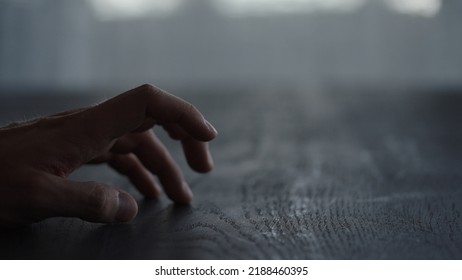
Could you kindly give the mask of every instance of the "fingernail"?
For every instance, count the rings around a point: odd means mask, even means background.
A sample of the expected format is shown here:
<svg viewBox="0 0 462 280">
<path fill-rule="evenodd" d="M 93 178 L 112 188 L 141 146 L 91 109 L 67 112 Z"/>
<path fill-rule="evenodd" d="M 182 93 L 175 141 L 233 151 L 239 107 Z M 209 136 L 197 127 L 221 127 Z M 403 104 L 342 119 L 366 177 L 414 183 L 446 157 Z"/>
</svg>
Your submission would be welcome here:
<svg viewBox="0 0 462 280">
<path fill-rule="evenodd" d="M 210 131 L 212 131 L 216 134 L 218 134 L 217 130 L 213 127 L 211 123 L 210 123 L 206 120 L 205 119 L 205 124 L 206 124 Z"/>
<path fill-rule="evenodd" d="M 193 198 L 193 194 L 191 189 L 187 183 L 185 182 L 183 182 L 182 187 L 184 192 L 187 196 L 189 199 L 188 203 Z"/>
<path fill-rule="evenodd" d="M 129 195 L 123 192 L 119 192 L 118 199 L 119 197 L 119 202 L 118 209 L 116 215 L 115 220 L 119 222 L 127 222 L 131 220 L 136 216 L 137 210 L 137 205 Z"/>
</svg>

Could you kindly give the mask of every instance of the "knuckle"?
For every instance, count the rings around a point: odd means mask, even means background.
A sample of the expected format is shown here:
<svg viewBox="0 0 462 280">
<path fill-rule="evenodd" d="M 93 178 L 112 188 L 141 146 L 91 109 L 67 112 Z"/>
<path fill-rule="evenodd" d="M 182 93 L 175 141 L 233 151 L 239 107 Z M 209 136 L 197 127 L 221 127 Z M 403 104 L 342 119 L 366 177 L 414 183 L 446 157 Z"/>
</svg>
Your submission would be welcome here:
<svg viewBox="0 0 462 280">
<path fill-rule="evenodd" d="M 136 161 L 134 160 L 129 160 L 125 162 L 125 171 L 127 174 L 131 174 L 138 170 L 138 165 Z"/>
<path fill-rule="evenodd" d="M 179 116 L 177 122 L 180 123 L 186 118 L 188 118 L 196 114 L 197 114 L 198 110 L 197 109 L 194 105 L 190 103 L 186 103 L 185 106 L 185 108 L 181 111 Z"/>
<path fill-rule="evenodd" d="M 146 83 L 142 85 L 138 88 L 142 91 L 147 92 L 153 92 L 155 91 L 155 87 L 152 84 Z"/>
<path fill-rule="evenodd" d="M 144 84 L 140 86 L 132 93 L 136 96 L 136 100 L 137 99 L 144 104 L 146 100 L 149 100 L 153 98 L 158 99 L 160 99 L 159 98 L 163 92 L 152 84 Z"/>
<path fill-rule="evenodd" d="M 138 93 L 144 97 L 150 97 L 159 95 L 163 92 L 160 89 L 151 84 L 144 84 L 139 87 L 139 91 L 137 91 Z"/>
<path fill-rule="evenodd" d="M 121 158 L 117 158 L 114 163 L 117 165 L 122 173 L 129 174 L 133 173 L 137 168 L 138 167 L 136 161 L 131 156 L 127 156 L 127 158 L 125 159 Z"/>
<path fill-rule="evenodd" d="M 104 219 L 104 218 L 109 216 L 112 210 L 111 197 L 110 193 L 107 189 L 107 187 L 95 182 L 90 182 L 91 185 L 89 194 L 88 199 L 86 203 L 87 208 L 89 217 Z"/>
</svg>

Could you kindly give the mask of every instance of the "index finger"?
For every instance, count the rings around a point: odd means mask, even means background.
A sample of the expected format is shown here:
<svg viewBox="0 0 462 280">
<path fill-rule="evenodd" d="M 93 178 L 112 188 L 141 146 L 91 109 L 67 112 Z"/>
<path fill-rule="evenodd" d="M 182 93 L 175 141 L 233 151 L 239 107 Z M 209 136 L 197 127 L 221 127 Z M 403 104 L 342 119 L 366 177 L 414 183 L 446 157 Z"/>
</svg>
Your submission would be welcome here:
<svg viewBox="0 0 462 280">
<path fill-rule="evenodd" d="M 167 124 L 174 123 L 179 125 L 189 134 L 194 138 L 200 141 L 209 141 L 216 137 L 217 133 L 215 129 L 193 105 L 152 85 L 146 84 L 126 92 L 104 102 L 83 112 L 82 116 L 84 119 L 85 129 L 90 135 L 105 139 L 110 141 L 119 137 L 140 127 L 147 121 L 159 124 Z"/>
</svg>

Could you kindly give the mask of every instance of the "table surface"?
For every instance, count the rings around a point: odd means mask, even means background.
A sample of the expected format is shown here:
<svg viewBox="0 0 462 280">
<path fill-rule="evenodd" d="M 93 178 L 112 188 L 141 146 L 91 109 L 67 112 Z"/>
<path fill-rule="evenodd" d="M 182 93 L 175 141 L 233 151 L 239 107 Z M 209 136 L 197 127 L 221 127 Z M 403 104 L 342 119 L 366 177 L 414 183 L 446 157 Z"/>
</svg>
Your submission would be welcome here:
<svg viewBox="0 0 462 280">
<path fill-rule="evenodd" d="M 462 259 L 462 128 L 462 95 L 455 91 L 416 91 L 366 88 L 350 89 L 332 87 L 328 89 L 258 89 L 198 90 L 181 95 L 197 105 L 218 128 L 220 135 L 211 145 L 217 167 L 211 174 L 201 175 L 188 171 L 177 142 L 170 142 L 160 130 L 156 130 L 166 142 L 183 168 L 195 194 L 193 204 L 186 206 L 176 205 L 163 196 L 157 200 L 144 200 L 126 179 L 104 166 L 83 168 L 71 176 L 75 179 L 96 180 L 128 189 L 139 202 L 139 214 L 132 223 L 106 225 L 89 223 L 73 218 L 54 218 L 21 229 L 0 230 L 0 258 L 5 259 Z M 99 96 L 45 94 L 36 96 L 14 95 L 0 98 L 1 121 L 7 121 L 94 103 Z"/>
</svg>

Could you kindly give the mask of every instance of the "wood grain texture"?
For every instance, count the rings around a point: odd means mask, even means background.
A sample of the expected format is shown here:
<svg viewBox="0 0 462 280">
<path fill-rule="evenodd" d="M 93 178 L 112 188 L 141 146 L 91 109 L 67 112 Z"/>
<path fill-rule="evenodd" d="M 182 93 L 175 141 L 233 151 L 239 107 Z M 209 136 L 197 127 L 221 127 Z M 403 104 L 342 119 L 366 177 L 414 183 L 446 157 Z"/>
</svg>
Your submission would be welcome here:
<svg viewBox="0 0 462 280">
<path fill-rule="evenodd" d="M 204 176 L 185 171 L 195 194 L 195 201 L 189 206 L 174 205 L 164 197 L 155 201 L 143 199 L 126 180 L 106 167 L 86 167 L 71 176 L 76 179 L 95 180 L 120 186 L 130 191 L 139 201 L 140 213 L 132 223 L 108 225 L 93 224 L 70 218 L 54 218 L 23 229 L 0 232 L 0 258 L 7 259 L 462 259 L 462 128 L 462 94 L 443 92 L 427 92 L 409 93 L 398 90 L 333 88 L 306 90 L 285 89 L 225 90 L 215 95 L 212 90 L 182 95 L 197 105 L 217 127 L 220 134 L 211 147 L 215 156 L 216 168 L 212 173 Z M 22 111 L 27 112 L 27 99 L 18 97 L 0 101 L 4 121 L 10 119 Z M 73 107 L 67 98 L 43 99 L 41 113 Z M 181 165 L 187 169 L 177 144 L 171 142 L 159 131 Z M 75 104 L 82 105 L 96 98 L 80 96 L 73 99 Z"/>
</svg>

